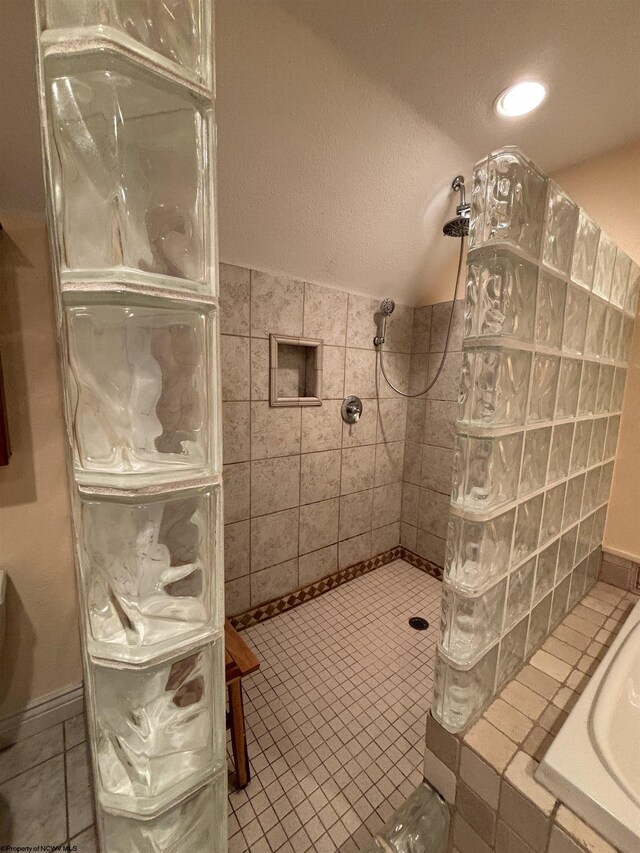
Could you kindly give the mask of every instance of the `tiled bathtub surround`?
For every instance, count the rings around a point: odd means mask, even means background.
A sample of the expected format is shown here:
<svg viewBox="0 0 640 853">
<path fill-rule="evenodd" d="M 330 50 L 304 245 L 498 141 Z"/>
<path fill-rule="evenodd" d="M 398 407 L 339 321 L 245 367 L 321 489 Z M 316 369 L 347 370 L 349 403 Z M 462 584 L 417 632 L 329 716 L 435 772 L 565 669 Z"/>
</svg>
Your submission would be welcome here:
<svg viewBox="0 0 640 853">
<path fill-rule="evenodd" d="M 372 344 L 379 301 L 309 283 L 223 264 L 220 268 L 221 327 L 225 481 L 225 541 L 227 614 L 234 615 L 281 597 L 351 565 L 399 546 L 407 402 L 376 377 L 376 357 Z M 323 340 L 323 405 L 305 408 L 273 408 L 269 406 L 269 338 L 270 333 Z M 386 364 L 399 387 L 408 387 L 414 309 L 397 305 L 389 328 Z M 346 394 L 356 394 L 364 400 L 364 414 L 355 426 L 344 425 L 339 410 Z"/>
<path fill-rule="evenodd" d="M 640 277 L 640 271 L 560 189 L 515 149 L 499 150 L 477 166 L 474 174 L 457 431 L 454 444 L 450 518 L 447 532 L 441 628 L 432 714 L 450 731 L 462 731 L 595 582 L 598 572 Z"/>
<path fill-rule="evenodd" d="M 502 690 L 480 719 L 463 735 L 450 734 L 429 714 L 427 722 L 426 778 L 453 807 L 450 848 L 459 853 L 574 853 L 616 853 L 609 844 L 535 780 L 533 773 L 638 599 L 637 595 L 598 581 L 591 591 L 562 621 L 531 659 Z"/>
</svg>

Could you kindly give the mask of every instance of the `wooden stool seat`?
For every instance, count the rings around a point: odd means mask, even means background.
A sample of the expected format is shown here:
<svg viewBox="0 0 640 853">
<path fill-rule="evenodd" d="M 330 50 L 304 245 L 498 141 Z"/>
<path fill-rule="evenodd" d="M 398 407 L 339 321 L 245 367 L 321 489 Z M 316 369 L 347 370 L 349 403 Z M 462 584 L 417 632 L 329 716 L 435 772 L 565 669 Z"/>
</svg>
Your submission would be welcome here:
<svg viewBox="0 0 640 853">
<path fill-rule="evenodd" d="M 247 675 L 259 669 L 260 663 L 255 655 L 244 642 L 238 633 L 229 622 L 225 620 L 225 674 L 229 697 L 229 710 L 227 714 L 227 728 L 231 730 L 232 748 L 238 786 L 244 789 L 250 780 L 250 767 L 248 755 L 244 717 L 242 686 L 242 678 Z"/>
</svg>

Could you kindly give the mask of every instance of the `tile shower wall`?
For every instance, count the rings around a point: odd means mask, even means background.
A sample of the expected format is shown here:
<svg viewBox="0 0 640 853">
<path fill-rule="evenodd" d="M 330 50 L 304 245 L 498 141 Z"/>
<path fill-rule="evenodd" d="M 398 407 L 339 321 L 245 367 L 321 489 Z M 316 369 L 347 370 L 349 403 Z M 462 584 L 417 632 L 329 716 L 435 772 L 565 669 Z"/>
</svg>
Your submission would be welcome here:
<svg viewBox="0 0 640 853">
<path fill-rule="evenodd" d="M 463 352 L 445 564 L 441 627 L 432 712 L 451 731 L 463 730 L 595 582 L 600 568 L 602 540 L 640 280 L 640 269 L 562 191 L 518 151 L 510 147 L 488 157 L 474 171 L 464 324 Z"/>
<path fill-rule="evenodd" d="M 372 344 L 378 300 L 279 276 L 223 264 L 220 268 L 221 329 L 224 439 L 226 613 L 233 615 L 307 585 L 342 568 L 399 545 L 407 402 L 376 377 L 376 359 Z M 323 403 L 321 407 L 271 408 L 268 401 L 269 333 L 324 339 Z M 409 387 L 414 309 L 397 304 L 388 332 L 386 366 L 399 388 Z M 364 413 L 357 425 L 344 425 L 340 412 L 343 397 L 354 393 L 364 400 Z"/>
<path fill-rule="evenodd" d="M 442 569 L 444 563 L 452 472 L 459 382 L 462 360 L 462 344 L 464 317 L 464 302 L 455 301 L 448 354 L 438 380 L 426 395 L 408 400 L 401 519 L 401 544 Z M 410 376 L 410 393 L 417 393 L 431 382 L 441 362 L 452 305 L 447 302 L 415 309 Z"/>
</svg>

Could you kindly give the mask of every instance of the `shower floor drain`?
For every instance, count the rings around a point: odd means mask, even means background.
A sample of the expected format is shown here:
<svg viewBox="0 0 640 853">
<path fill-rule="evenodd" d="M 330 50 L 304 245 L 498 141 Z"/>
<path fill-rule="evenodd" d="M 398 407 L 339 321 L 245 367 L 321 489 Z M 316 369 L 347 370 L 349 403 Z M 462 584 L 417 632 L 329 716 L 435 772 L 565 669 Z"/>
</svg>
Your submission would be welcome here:
<svg viewBox="0 0 640 853">
<path fill-rule="evenodd" d="M 423 631 L 429 629 L 429 622 L 422 617 L 417 616 L 409 617 L 409 625 L 414 629 L 419 631 Z"/>
</svg>

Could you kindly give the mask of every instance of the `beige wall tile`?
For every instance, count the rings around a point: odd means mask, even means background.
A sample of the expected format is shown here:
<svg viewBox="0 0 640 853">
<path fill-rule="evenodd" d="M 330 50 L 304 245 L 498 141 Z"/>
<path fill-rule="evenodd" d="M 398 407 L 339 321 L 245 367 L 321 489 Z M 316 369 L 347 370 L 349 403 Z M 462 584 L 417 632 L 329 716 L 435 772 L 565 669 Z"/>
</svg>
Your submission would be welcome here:
<svg viewBox="0 0 640 853">
<path fill-rule="evenodd" d="M 224 264 L 219 264 L 220 315 L 220 330 L 222 334 L 241 335 L 249 336 L 250 332 L 250 270 L 241 267 Z"/>
<path fill-rule="evenodd" d="M 380 300 L 349 293 L 348 302 L 347 344 L 352 347 L 371 349 L 373 339 L 377 332 L 377 322 L 376 317 L 380 304 Z"/>
<path fill-rule="evenodd" d="M 341 491 L 342 495 L 373 488 L 374 480 L 375 458 L 376 449 L 374 444 L 365 446 L 342 449 Z"/>
<path fill-rule="evenodd" d="M 457 802 L 456 796 L 457 790 L 457 781 L 455 773 L 440 760 L 428 747 L 425 751 L 424 762 L 424 776 L 431 786 L 451 805 Z"/>
<path fill-rule="evenodd" d="M 557 734 L 569 715 L 562 709 L 552 704 L 545 709 L 538 722 L 540 726 L 553 734 Z"/>
<path fill-rule="evenodd" d="M 507 684 L 500 695 L 503 700 L 520 711 L 532 720 L 536 720 L 545 709 L 547 704 L 547 701 L 528 687 L 516 680 L 513 680 Z"/>
<path fill-rule="evenodd" d="M 422 306 L 414 309 L 414 316 L 412 334 L 412 352 L 417 353 L 429 352 L 432 306 Z"/>
<path fill-rule="evenodd" d="M 424 436 L 424 428 L 426 403 L 424 398 L 407 399 L 407 414 L 405 436 L 406 440 L 416 443 L 422 443 Z"/>
<path fill-rule="evenodd" d="M 567 644 L 552 636 L 549 636 L 542 646 L 543 650 L 565 662 L 572 666 L 577 663 L 581 656 L 581 652 L 577 649 Z"/>
<path fill-rule="evenodd" d="M 448 732 L 435 720 L 430 712 L 428 711 L 426 725 L 426 745 L 440 760 L 444 762 L 449 769 L 456 772 L 458 768 L 458 762 L 460 754 L 460 739 Z"/>
<path fill-rule="evenodd" d="M 549 818 L 542 812 L 529 800 L 513 788 L 510 783 L 503 781 L 500 804 L 500 816 L 520 837 L 525 839 L 535 851 L 544 851 L 549 830 Z"/>
<path fill-rule="evenodd" d="M 450 401 L 426 400 L 424 439 L 425 443 L 440 447 L 453 448 L 455 439 L 456 429 L 455 424 L 458 413 L 458 403 Z"/>
<path fill-rule="evenodd" d="M 407 482 L 403 482 L 401 512 L 401 518 L 403 522 L 416 526 L 418 522 L 418 512 L 420 492 L 420 487 L 416 485 Z M 408 442 L 405 448 L 405 462 L 408 444 Z"/>
<path fill-rule="evenodd" d="M 540 650 L 535 653 L 531 659 L 531 665 L 554 678 L 560 682 L 564 681 L 571 672 L 571 667 L 564 662 L 544 651 Z"/>
<path fill-rule="evenodd" d="M 225 582 L 225 614 L 228 616 L 233 616 L 241 613 L 251 608 L 250 586 L 250 575 Z"/>
<path fill-rule="evenodd" d="M 250 338 L 251 387 L 251 399 L 256 401 L 261 400 L 269 400 L 270 393 L 269 390 L 269 340 L 262 338 Z"/>
<path fill-rule="evenodd" d="M 566 643 L 581 651 L 585 651 L 590 642 L 590 639 L 563 624 L 562 624 L 557 627 L 553 633 L 553 636 L 565 643 Z"/>
<path fill-rule="evenodd" d="M 337 553 L 337 543 L 303 555 L 299 557 L 299 582 L 301 587 L 307 585 L 311 584 L 327 576 L 336 572 L 338 568 Z"/>
<path fill-rule="evenodd" d="M 323 379 L 322 400 L 343 400 L 344 396 L 345 349 L 341 347 L 328 346 L 324 346 L 323 351 Z"/>
<path fill-rule="evenodd" d="M 498 805 L 501 778 L 498 773 L 466 746 L 463 746 L 460 757 L 460 776 L 469 786 L 478 795 L 493 809 L 497 811 Z"/>
<path fill-rule="evenodd" d="M 251 582 L 251 606 L 253 607 L 265 602 L 278 598 L 298 588 L 298 562 L 296 558 L 280 564 L 275 565 L 252 574 L 250 578 Z"/>
<path fill-rule="evenodd" d="M 426 394 L 428 400 L 438 400 L 457 401 L 459 388 L 462 363 L 462 352 L 448 352 L 439 376 L 432 388 Z M 442 360 L 442 353 L 431 353 L 429 359 L 427 377 L 427 383 L 431 385 Z"/>
<path fill-rule="evenodd" d="M 384 365 L 386 374 L 389 379 L 402 393 L 410 393 L 411 355 L 405 353 L 387 352 L 385 349 L 384 360 Z M 398 393 L 390 387 L 384 378 L 379 368 L 377 380 L 379 396 L 381 399 L 388 398 L 399 398 Z"/>
<path fill-rule="evenodd" d="M 225 580 L 231 580 L 246 575 L 250 573 L 250 524 L 249 520 L 224 525 L 224 534 Z"/>
<path fill-rule="evenodd" d="M 498 698 L 485 710 L 484 717 L 512 740 L 520 744 L 533 726 L 533 721 L 500 698 Z"/>
<path fill-rule="evenodd" d="M 541 761 L 553 742 L 554 736 L 539 726 L 535 726 L 529 734 L 522 745 L 523 751 L 537 761 Z"/>
<path fill-rule="evenodd" d="M 249 400 L 250 394 L 250 339 L 246 337 L 221 335 L 221 365 L 222 397 L 223 401 L 234 401 Z"/>
<path fill-rule="evenodd" d="M 422 485 L 422 467 L 423 445 L 409 441 L 405 441 L 405 449 L 403 469 L 403 481 L 418 486 Z"/>
<path fill-rule="evenodd" d="M 251 459 L 258 459 L 299 454 L 301 445 L 301 408 L 271 408 L 267 402 L 254 402 L 250 404 L 251 424 Z"/>
<path fill-rule="evenodd" d="M 402 480 L 404 458 L 405 441 L 399 441 L 376 445 L 375 474 L 375 485 L 380 486 L 391 483 L 398 482 Z"/>
<path fill-rule="evenodd" d="M 427 388 L 428 380 L 427 376 L 428 370 L 429 355 L 426 353 L 413 353 L 410 362 L 409 389 L 409 393 L 416 395 L 423 394 L 418 399 L 422 402 L 426 401 L 425 393 Z M 421 435 L 419 441 L 423 440 Z"/>
<path fill-rule="evenodd" d="M 437 304 L 432 306 L 430 345 L 430 352 L 443 352 L 445 348 L 447 329 L 451 312 L 451 302 Z M 454 309 L 449 345 L 449 351 L 460 351 L 462 347 L 462 341 L 464 329 L 464 300 L 457 300 Z"/>
<path fill-rule="evenodd" d="M 588 826 L 575 814 L 563 805 L 561 805 L 558 810 L 556 817 L 556 823 L 567 835 L 578 843 L 582 848 L 587 850 L 591 853 L 614 853 L 614 848 L 601 838 L 599 834 Z"/>
<path fill-rule="evenodd" d="M 224 466 L 224 521 L 230 523 L 249 518 L 250 514 L 250 465 L 248 462 Z"/>
<path fill-rule="evenodd" d="M 600 572 L 600 579 L 607 583 L 625 590 L 630 588 L 632 575 L 632 570 L 628 567 L 617 565 L 603 559 Z"/>
<path fill-rule="evenodd" d="M 303 506 L 300 509 L 300 515 L 299 554 L 305 554 L 335 543 L 338 538 L 339 499 L 335 498 Z"/>
<path fill-rule="evenodd" d="M 256 337 L 267 337 L 271 334 L 302 336 L 303 320 L 304 283 L 284 276 L 252 271 L 251 276 L 251 336 Z"/>
<path fill-rule="evenodd" d="M 246 402 L 226 402 L 222 404 L 223 424 L 223 456 L 225 465 L 248 460 L 250 456 L 250 404 Z"/>
<path fill-rule="evenodd" d="M 341 450 L 334 450 L 307 454 L 303 454 L 301 461 L 300 499 L 301 504 L 305 504 L 328 499 L 340 495 Z"/>
<path fill-rule="evenodd" d="M 373 515 L 372 524 L 374 528 L 383 526 L 399 522 L 401 513 L 402 485 L 401 481 L 383 486 L 374 488 L 373 507 Z"/>
<path fill-rule="evenodd" d="M 464 737 L 464 742 L 473 749 L 498 772 L 502 773 L 515 753 L 517 748 L 513 742 L 484 719 L 480 719 L 472 727 Z"/>
<path fill-rule="evenodd" d="M 498 819 L 495 849 L 496 853 L 533 853 L 532 848 L 521 839 L 505 822 Z"/>
<path fill-rule="evenodd" d="M 371 530 L 372 520 L 373 489 L 344 496 L 340 498 L 340 511 L 339 540 L 348 539 Z"/>
<path fill-rule="evenodd" d="M 493 845 L 496 828 L 496 812 L 462 781 L 458 780 L 456 799 L 455 804 L 456 810 L 476 833 L 489 845 Z"/>
<path fill-rule="evenodd" d="M 438 538 L 423 530 L 418 528 L 416 543 L 416 553 L 440 567 L 444 567 L 445 558 L 446 540 Z"/>
<path fill-rule="evenodd" d="M 388 318 L 385 339 L 385 350 L 391 352 L 410 353 L 414 316 L 414 308 L 398 304 L 396 304 L 393 314 Z"/>
<path fill-rule="evenodd" d="M 513 786 L 518 791 L 522 794 L 547 816 L 550 816 L 554 808 L 556 801 L 555 797 L 535 780 L 534 775 L 539 763 L 524 752 L 519 751 L 509 765 L 505 773 L 505 777 Z"/>
<path fill-rule="evenodd" d="M 262 515 L 298 506 L 300 502 L 300 456 L 290 456 L 271 459 L 254 460 L 251 464 L 251 510 L 252 516 Z"/>
<path fill-rule="evenodd" d="M 400 528 L 400 541 L 403 546 L 414 553 L 416 552 L 417 528 L 407 523 L 401 523 Z"/>
<path fill-rule="evenodd" d="M 348 293 L 315 284 L 305 283 L 304 324 L 303 336 L 322 339 L 328 345 L 344 346 L 346 342 L 347 312 Z"/>
<path fill-rule="evenodd" d="M 422 449 L 421 486 L 450 496 L 453 459 L 453 450 L 429 445 L 424 445 Z"/>
<path fill-rule="evenodd" d="M 542 696 L 546 699 L 552 699 L 557 692 L 560 686 L 560 682 L 543 672 L 527 663 L 516 676 L 517 681 L 524 684 L 540 696 Z"/>
<path fill-rule="evenodd" d="M 251 519 L 251 568 L 252 572 L 287 561 L 298 555 L 298 522 L 299 510 L 295 508 Z"/>
<path fill-rule="evenodd" d="M 418 527 L 427 532 L 442 539 L 446 539 L 448 526 L 450 501 L 449 496 L 427 489 L 420 489 L 419 502 Z"/>
<path fill-rule="evenodd" d="M 372 399 L 376 397 L 375 351 L 371 348 L 366 350 L 349 347 L 346 349 L 345 364 L 345 377 L 344 392 L 345 396 L 355 395 L 365 399 Z"/>
<path fill-rule="evenodd" d="M 552 827 L 549 844 L 548 853 L 584 853 L 584 848 L 575 843 L 565 832 L 556 825 Z"/>
<path fill-rule="evenodd" d="M 397 547 L 400 543 L 400 526 L 399 522 L 395 522 L 372 530 L 372 545 L 371 552 L 372 556 L 378 555 Z"/>
<path fill-rule="evenodd" d="M 362 561 L 369 559 L 372 555 L 372 533 L 370 531 L 339 542 L 338 549 L 338 554 L 339 568 L 343 569 Z"/>
<path fill-rule="evenodd" d="M 589 622 L 598 627 L 603 627 L 607 618 L 605 614 L 598 612 L 589 607 L 583 605 L 583 603 L 579 603 L 573 609 L 572 614 L 577 617 Z"/>
<path fill-rule="evenodd" d="M 378 402 L 377 409 L 378 416 L 377 433 L 376 439 L 378 443 L 385 442 L 405 441 L 407 418 L 407 399 L 397 398 L 394 399 L 383 399 Z"/>
<path fill-rule="evenodd" d="M 335 449 L 340 449 L 342 441 L 342 420 L 338 401 L 325 402 L 319 407 L 303 407 L 302 412 L 302 430 L 301 449 L 303 453 Z"/>
<path fill-rule="evenodd" d="M 491 853 L 491 847 L 482 840 L 479 835 L 475 832 L 458 812 L 454 812 L 453 821 L 453 840 L 457 847 L 460 853 Z"/>
</svg>

